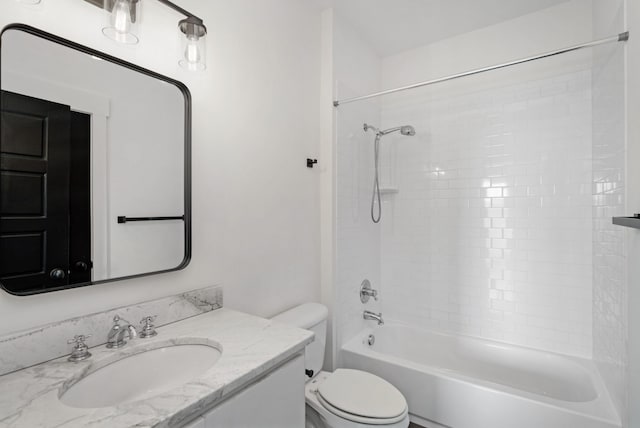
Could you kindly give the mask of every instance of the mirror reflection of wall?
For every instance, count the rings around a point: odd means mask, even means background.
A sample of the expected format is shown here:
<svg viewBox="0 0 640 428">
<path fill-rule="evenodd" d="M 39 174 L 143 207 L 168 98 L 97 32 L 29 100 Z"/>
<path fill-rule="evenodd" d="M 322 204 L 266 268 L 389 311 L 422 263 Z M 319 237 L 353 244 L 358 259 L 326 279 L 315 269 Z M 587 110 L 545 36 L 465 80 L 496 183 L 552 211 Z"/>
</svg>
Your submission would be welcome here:
<svg viewBox="0 0 640 428">
<path fill-rule="evenodd" d="M 3 286 L 10 291 L 21 293 L 38 292 L 45 288 L 63 288 L 67 285 L 106 280 L 178 268 L 188 258 L 186 224 L 180 217 L 186 214 L 185 191 L 185 95 L 176 85 L 17 29 L 8 29 L 2 35 L 1 65 L 2 109 L 2 175 L 0 271 Z M 119 215 L 134 218 L 179 217 L 171 220 L 117 223 Z"/>
</svg>

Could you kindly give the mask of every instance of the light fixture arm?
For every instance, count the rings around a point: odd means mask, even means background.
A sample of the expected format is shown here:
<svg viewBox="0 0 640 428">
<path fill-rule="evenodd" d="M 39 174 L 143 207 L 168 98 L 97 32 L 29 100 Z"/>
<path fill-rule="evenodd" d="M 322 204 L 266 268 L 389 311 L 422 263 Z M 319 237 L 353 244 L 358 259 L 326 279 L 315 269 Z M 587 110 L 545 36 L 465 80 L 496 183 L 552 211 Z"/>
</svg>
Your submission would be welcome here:
<svg viewBox="0 0 640 428">
<path fill-rule="evenodd" d="M 207 31 L 202 19 L 184 9 L 168 0 L 156 0 L 159 2 L 185 16 L 186 18 L 180 21 L 179 22 L 179 30 L 188 38 L 196 40 L 206 35 Z"/>
<path fill-rule="evenodd" d="M 157 1 L 174 10 L 178 12 L 188 18 L 194 19 L 196 21 L 201 25 L 203 25 L 203 20 L 200 18 L 168 0 L 157 0 Z"/>
</svg>

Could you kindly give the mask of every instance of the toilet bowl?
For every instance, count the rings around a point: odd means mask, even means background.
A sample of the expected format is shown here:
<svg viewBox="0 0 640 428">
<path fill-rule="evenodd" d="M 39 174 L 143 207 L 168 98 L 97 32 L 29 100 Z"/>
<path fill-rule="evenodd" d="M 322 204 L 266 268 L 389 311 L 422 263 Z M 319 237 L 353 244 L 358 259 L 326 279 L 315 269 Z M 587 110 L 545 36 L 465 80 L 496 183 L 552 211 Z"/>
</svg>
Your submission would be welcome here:
<svg viewBox="0 0 640 428">
<path fill-rule="evenodd" d="M 306 382 L 305 389 L 306 411 L 306 428 L 406 428 L 409 424 L 408 407 L 404 396 L 391 384 L 378 376 L 360 370 L 338 369 L 334 372 L 321 371 L 324 357 L 326 338 L 326 323 L 328 311 L 324 304 L 308 303 L 293 308 L 274 317 L 273 320 L 313 331 L 316 335 L 315 340 L 305 348 L 305 367 L 311 376 Z"/>
<path fill-rule="evenodd" d="M 406 401 L 400 392 L 392 385 L 377 376 L 358 370 L 351 370 L 339 369 L 332 373 L 323 371 L 305 384 L 305 395 L 307 406 L 307 428 L 319 428 L 323 427 L 342 428 L 363 428 L 367 427 L 392 428 L 405 428 L 409 425 L 408 410 Z"/>
</svg>

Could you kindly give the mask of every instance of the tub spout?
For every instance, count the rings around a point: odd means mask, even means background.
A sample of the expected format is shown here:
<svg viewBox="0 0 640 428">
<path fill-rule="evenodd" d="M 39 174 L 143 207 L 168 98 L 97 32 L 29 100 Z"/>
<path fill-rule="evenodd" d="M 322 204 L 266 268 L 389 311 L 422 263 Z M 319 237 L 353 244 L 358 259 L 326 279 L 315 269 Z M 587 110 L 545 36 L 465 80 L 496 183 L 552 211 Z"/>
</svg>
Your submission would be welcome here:
<svg viewBox="0 0 640 428">
<path fill-rule="evenodd" d="M 384 323 L 382 316 L 382 313 L 378 313 L 378 314 L 365 310 L 363 314 L 363 318 L 366 320 L 373 320 L 378 322 L 378 325 L 383 325 Z"/>
</svg>

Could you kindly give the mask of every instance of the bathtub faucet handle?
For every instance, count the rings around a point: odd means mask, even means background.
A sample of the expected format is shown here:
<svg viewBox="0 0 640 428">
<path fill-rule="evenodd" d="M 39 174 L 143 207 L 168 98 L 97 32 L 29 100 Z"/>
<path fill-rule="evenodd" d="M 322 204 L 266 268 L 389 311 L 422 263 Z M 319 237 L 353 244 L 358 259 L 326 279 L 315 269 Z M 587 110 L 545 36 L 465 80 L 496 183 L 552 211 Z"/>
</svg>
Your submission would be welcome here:
<svg viewBox="0 0 640 428">
<path fill-rule="evenodd" d="M 366 303 L 368 302 L 370 297 L 373 297 L 376 302 L 378 299 L 378 291 L 372 288 L 369 280 L 365 279 L 361 284 L 360 293 L 360 299 L 362 303 Z"/>
</svg>

